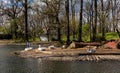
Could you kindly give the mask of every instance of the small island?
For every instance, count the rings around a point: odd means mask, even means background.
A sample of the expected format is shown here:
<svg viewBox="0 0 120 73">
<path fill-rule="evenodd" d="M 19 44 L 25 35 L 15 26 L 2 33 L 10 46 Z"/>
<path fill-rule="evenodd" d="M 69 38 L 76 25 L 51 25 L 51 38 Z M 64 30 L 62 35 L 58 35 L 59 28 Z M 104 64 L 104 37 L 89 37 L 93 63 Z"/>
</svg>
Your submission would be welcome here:
<svg viewBox="0 0 120 73">
<path fill-rule="evenodd" d="M 103 43 L 105 44 L 100 45 L 97 43 L 91 43 L 89 46 L 89 43 L 78 43 L 74 42 L 69 45 L 69 47 L 51 48 L 51 50 L 48 46 L 45 50 L 39 50 L 38 48 L 34 49 L 31 49 L 27 51 L 26 50 L 18 51 L 17 51 L 13 53 L 23 58 L 32 58 L 46 60 L 64 61 L 97 61 L 112 60 L 120 60 L 120 49 L 118 47 L 119 43 L 115 41 L 109 41 L 107 42 Z M 79 45 L 79 49 L 78 47 Z M 98 46 L 95 46 L 96 45 Z"/>
</svg>

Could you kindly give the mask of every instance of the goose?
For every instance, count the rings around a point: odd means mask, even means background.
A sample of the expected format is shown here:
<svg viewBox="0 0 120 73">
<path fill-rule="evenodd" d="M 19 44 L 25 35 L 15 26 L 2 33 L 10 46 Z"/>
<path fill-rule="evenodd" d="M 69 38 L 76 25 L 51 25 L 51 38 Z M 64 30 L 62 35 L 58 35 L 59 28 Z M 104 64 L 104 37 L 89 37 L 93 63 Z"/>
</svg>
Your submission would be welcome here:
<svg viewBox="0 0 120 73">
<path fill-rule="evenodd" d="M 95 53 L 97 51 L 93 49 L 89 49 L 88 52 L 89 53 Z"/>
<path fill-rule="evenodd" d="M 62 48 L 63 49 L 67 48 L 67 45 L 63 45 Z"/>
<path fill-rule="evenodd" d="M 44 51 L 46 47 L 41 47 L 41 45 L 39 45 L 38 50 L 40 51 Z"/>
<path fill-rule="evenodd" d="M 49 50 L 57 48 L 53 45 L 50 46 L 48 46 L 48 48 Z"/>
<path fill-rule="evenodd" d="M 88 49 L 87 52 L 90 53 L 95 53 L 96 51 L 96 49 Z"/>
<path fill-rule="evenodd" d="M 91 47 L 93 48 L 88 47 L 90 48 L 86 51 L 89 53 L 95 53 L 96 52 L 96 48 L 98 47 Z"/>
<path fill-rule="evenodd" d="M 32 47 L 29 47 L 25 48 L 25 52 L 26 51 L 32 50 Z"/>
</svg>

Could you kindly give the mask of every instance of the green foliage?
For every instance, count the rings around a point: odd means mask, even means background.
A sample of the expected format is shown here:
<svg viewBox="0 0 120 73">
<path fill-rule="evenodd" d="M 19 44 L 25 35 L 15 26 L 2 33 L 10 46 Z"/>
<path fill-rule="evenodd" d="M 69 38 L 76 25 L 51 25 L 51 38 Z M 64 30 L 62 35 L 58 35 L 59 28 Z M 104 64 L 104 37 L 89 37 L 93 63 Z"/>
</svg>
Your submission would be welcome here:
<svg viewBox="0 0 120 73">
<path fill-rule="evenodd" d="M 115 32 L 108 32 L 110 33 L 106 33 L 104 41 L 105 40 L 115 40 L 119 39 L 119 37 L 117 33 Z M 99 41 L 103 41 L 102 37 L 100 36 L 103 36 L 99 33 L 96 35 L 97 37 L 96 41 L 101 42 Z M 81 37 L 84 39 L 82 40 L 86 42 L 90 41 L 90 36 L 88 35 L 89 36 L 85 36 Z"/>
<path fill-rule="evenodd" d="M 3 32 L 4 30 L 4 28 L 0 26 L 0 32 Z"/>
<path fill-rule="evenodd" d="M 90 29 L 88 24 L 84 24 L 82 27 L 82 37 L 83 41 L 90 41 Z"/>
<path fill-rule="evenodd" d="M 62 38 L 62 41 L 66 41 L 67 39 L 67 37 L 65 36 L 60 37 Z"/>
<path fill-rule="evenodd" d="M 119 37 L 117 33 L 115 32 L 108 32 L 110 33 L 106 33 L 105 37 L 107 41 L 108 40 L 115 39 L 113 40 L 119 39 Z"/>
</svg>

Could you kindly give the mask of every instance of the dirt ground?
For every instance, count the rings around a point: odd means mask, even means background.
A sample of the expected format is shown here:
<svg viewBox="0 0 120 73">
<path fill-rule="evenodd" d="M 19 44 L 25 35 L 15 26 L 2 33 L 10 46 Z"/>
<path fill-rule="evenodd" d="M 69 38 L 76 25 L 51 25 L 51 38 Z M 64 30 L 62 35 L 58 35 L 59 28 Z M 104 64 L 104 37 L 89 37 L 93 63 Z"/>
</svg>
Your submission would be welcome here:
<svg viewBox="0 0 120 73">
<path fill-rule="evenodd" d="M 76 60 L 87 61 L 94 61 L 109 60 L 120 60 L 120 50 L 118 49 L 96 49 L 96 52 L 94 53 L 90 53 L 88 52 L 88 48 L 84 48 L 70 49 L 64 49 L 58 48 L 54 50 L 40 51 L 36 49 L 27 51 L 22 50 L 24 51 L 18 51 L 13 53 L 21 57 L 26 58 L 31 58 L 40 59 L 55 60 L 60 60 L 65 61 L 63 60 L 67 61 L 66 60 L 72 61 Z"/>
<path fill-rule="evenodd" d="M 12 44 L 15 42 L 12 40 L 0 40 L 0 45 Z"/>
</svg>

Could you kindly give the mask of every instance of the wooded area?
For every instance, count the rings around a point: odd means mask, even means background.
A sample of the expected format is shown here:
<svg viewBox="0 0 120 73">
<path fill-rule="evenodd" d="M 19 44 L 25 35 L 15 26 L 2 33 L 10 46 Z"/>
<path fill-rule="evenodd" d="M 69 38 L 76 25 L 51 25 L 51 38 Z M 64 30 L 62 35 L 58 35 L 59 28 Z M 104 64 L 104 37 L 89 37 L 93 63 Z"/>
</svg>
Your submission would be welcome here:
<svg viewBox="0 0 120 73">
<path fill-rule="evenodd" d="M 0 32 L 5 33 L 3 34 L 8 34 L 12 35 L 12 39 L 18 40 L 19 39 L 26 41 L 30 41 L 31 40 L 35 41 L 37 39 L 35 38 L 40 38 L 40 36 L 47 36 L 49 42 L 50 41 L 60 41 L 58 42 L 67 41 L 68 43 L 71 41 L 80 41 L 78 42 L 87 41 L 91 41 L 93 42 L 98 41 L 102 41 L 106 40 L 105 35 L 106 37 L 106 33 L 114 32 L 119 34 L 117 35 L 120 36 L 119 32 L 120 24 L 119 26 L 120 14 L 120 1 L 118 0 L 32 0 L 8 0 L 8 2 L 3 0 L 4 1 L 0 1 Z"/>
</svg>

